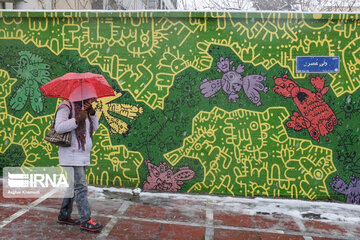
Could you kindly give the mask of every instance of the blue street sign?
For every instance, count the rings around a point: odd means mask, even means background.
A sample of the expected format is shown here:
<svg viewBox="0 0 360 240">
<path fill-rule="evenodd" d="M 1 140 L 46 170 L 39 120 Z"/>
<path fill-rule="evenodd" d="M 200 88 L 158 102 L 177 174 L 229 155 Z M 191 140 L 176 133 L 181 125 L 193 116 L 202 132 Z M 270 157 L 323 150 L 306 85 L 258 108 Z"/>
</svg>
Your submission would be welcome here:
<svg viewBox="0 0 360 240">
<path fill-rule="evenodd" d="M 339 71 L 340 64 L 340 60 L 338 56 L 297 56 L 296 59 L 296 73 L 338 73 Z"/>
</svg>

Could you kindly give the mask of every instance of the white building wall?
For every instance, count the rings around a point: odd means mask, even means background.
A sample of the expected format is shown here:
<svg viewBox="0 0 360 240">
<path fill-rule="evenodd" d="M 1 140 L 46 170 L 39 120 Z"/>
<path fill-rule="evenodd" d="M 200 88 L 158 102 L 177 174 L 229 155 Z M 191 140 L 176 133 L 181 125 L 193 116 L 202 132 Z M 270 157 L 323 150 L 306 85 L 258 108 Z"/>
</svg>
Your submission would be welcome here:
<svg viewBox="0 0 360 240">
<path fill-rule="evenodd" d="M 14 7 L 12 2 L 4 2 L 0 1 L 0 9 L 13 9 Z"/>
<path fill-rule="evenodd" d="M 41 10 L 52 10 L 50 9 L 59 10 L 88 10 L 92 9 L 92 0 L 16 0 L 13 6 L 14 9 L 18 9 Z M 103 0 L 103 9 L 108 10 L 132 10 L 155 9 L 173 9 L 177 8 L 173 5 L 173 0 Z M 5 4 L 8 5 L 8 3 Z"/>
<path fill-rule="evenodd" d="M 14 8 L 14 4 L 9 2 L 6 2 L 5 5 L 5 9 L 13 9 Z"/>
<path fill-rule="evenodd" d="M 38 10 L 51 10 L 52 8 L 52 0 L 27 0 L 25 1 L 15 1 L 14 5 L 14 9 L 21 9 Z"/>
<path fill-rule="evenodd" d="M 113 9 L 112 4 L 116 3 L 118 7 L 117 10 L 136 10 L 147 9 L 146 2 L 147 1 L 141 0 L 104 0 L 103 3 L 104 9 L 109 10 Z"/>
<path fill-rule="evenodd" d="M 53 9 L 62 10 L 88 10 L 92 9 L 91 0 L 80 0 L 82 1 L 76 0 L 66 0 L 68 1 L 62 0 L 53 0 Z"/>
</svg>

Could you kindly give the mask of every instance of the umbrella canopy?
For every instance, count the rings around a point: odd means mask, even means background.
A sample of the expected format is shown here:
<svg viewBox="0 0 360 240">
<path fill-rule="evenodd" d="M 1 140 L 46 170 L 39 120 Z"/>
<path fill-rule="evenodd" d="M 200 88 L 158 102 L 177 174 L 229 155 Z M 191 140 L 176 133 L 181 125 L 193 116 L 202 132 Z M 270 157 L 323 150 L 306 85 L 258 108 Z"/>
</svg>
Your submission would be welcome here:
<svg viewBox="0 0 360 240">
<path fill-rule="evenodd" d="M 81 101 L 90 98 L 100 98 L 110 96 L 115 96 L 114 91 L 103 76 L 98 74 L 88 73 L 68 73 L 61 77 L 54 79 L 46 84 L 40 87 L 40 89 L 44 94 L 47 97 L 61 98 L 66 100 L 75 101 Z"/>
</svg>

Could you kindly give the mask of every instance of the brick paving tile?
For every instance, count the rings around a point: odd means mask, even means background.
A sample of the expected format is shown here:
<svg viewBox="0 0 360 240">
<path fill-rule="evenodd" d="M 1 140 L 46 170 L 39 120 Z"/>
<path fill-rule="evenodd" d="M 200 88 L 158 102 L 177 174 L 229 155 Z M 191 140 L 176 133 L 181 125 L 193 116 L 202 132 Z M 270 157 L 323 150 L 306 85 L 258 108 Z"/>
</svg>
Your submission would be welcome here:
<svg viewBox="0 0 360 240">
<path fill-rule="evenodd" d="M 257 232 L 251 231 L 247 231 L 235 230 L 225 229 L 215 228 L 214 231 L 214 239 L 217 240 L 246 240 L 260 240 L 260 237 Z"/>
<path fill-rule="evenodd" d="M 159 237 L 159 240 L 163 239 L 172 240 L 184 240 L 182 239 L 191 240 L 200 240 L 205 239 L 205 227 L 187 226 L 179 225 L 167 224 L 163 224 Z"/>
<path fill-rule="evenodd" d="M 90 208 L 93 214 L 97 214 L 112 215 L 116 213 L 118 209 L 122 204 L 120 201 L 113 201 L 109 202 L 108 200 L 98 200 L 88 199 L 89 201 Z M 48 198 L 42 202 L 37 205 L 37 206 L 41 207 L 45 207 L 57 209 L 60 209 L 63 199 L 61 198 Z M 76 201 L 74 201 L 73 208 L 73 212 L 75 213 L 77 212 Z"/>
<path fill-rule="evenodd" d="M 360 239 L 360 228 L 358 223 L 356 222 L 348 223 L 350 222 L 340 222 L 342 223 L 337 223 L 337 226 L 339 226 L 346 230 L 347 232 L 346 236 L 352 236 L 353 239 Z"/>
<path fill-rule="evenodd" d="M 20 210 L 20 208 L 16 208 L 2 207 L 0 205 L 0 221 L 2 221 L 13 214 L 19 210 Z"/>
<path fill-rule="evenodd" d="M 319 237 L 312 237 L 313 240 L 340 240 L 342 239 L 333 238 Z M 355 238 L 353 239 L 355 240 Z"/>
<path fill-rule="evenodd" d="M 205 209 L 206 205 L 206 202 L 202 201 L 194 200 L 184 199 L 180 199 L 182 200 L 172 200 L 170 204 L 170 205 L 175 207 L 180 206 L 187 208 L 188 207 L 197 209 L 201 210 Z"/>
<path fill-rule="evenodd" d="M 0 204 L 13 204 L 26 205 L 36 200 L 36 198 L 4 198 L 2 193 L 2 189 L 1 188 L 0 199 Z"/>
<path fill-rule="evenodd" d="M 125 213 L 126 216 L 129 216 L 143 218 L 162 219 L 164 219 L 164 217 L 166 209 L 161 207 L 153 206 L 135 205 L 131 205 L 127 210 Z"/>
<path fill-rule="evenodd" d="M 347 232 L 345 229 L 338 225 L 317 221 L 303 221 L 306 228 L 306 231 L 312 233 L 329 235 L 333 235 L 334 237 L 339 236 L 344 236 Z"/>
<path fill-rule="evenodd" d="M 108 240 L 127 239 L 133 240 L 140 239 L 184 239 L 188 240 L 195 239 L 205 239 L 205 235 L 212 232 L 207 232 L 205 227 L 207 210 L 210 210 L 209 219 L 211 223 L 211 212 L 213 213 L 214 235 L 214 240 L 230 240 L 234 239 L 247 240 L 257 239 L 266 240 L 290 240 L 311 239 L 295 234 L 300 232 L 300 228 L 291 216 L 284 215 L 249 215 L 238 210 L 239 206 L 235 209 L 231 204 L 221 209 L 221 204 L 216 202 L 162 198 L 148 197 L 139 202 L 129 200 L 89 198 L 90 206 L 95 220 L 105 226 L 119 209 L 126 210 L 124 214 L 125 218 L 114 219 L 114 226 L 108 235 L 103 238 Z M 63 199 L 49 198 L 40 203 L 0 229 L 0 239 L 20 239 L 82 239 L 87 240 L 96 239 L 98 234 L 81 231 L 78 225 L 74 226 L 60 225 L 56 223 L 58 212 Z M 328 221 L 312 219 L 301 219 L 304 225 L 306 236 L 312 234 L 319 237 L 310 237 L 315 240 L 360 239 L 360 228 L 357 222 L 343 221 Z M 20 210 L 24 205 L 29 204 L 37 199 L 5 199 L 2 195 L 2 189 L 0 183 L 0 222 Z M 73 217 L 78 217 L 75 202 Z M 162 220 L 161 223 L 151 220 Z M 201 224 L 203 226 L 190 226 Z M 279 230 L 284 231 L 282 235 Z"/>
<path fill-rule="evenodd" d="M 3 184 L 4 183 L 0 182 L 0 203 L 15 204 L 26 205 L 36 200 L 36 198 L 4 198 L 3 195 Z"/>
<path fill-rule="evenodd" d="M 205 219 L 206 215 L 205 211 L 200 212 L 198 211 L 192 210 L 194 211 L 182 211 L 182 208 L 178 209 L 174 209 L 172 208 L 170 209 L 166 209 L 165 213 L 164 214 L 164 219 L 170 221 L 190 222 L 193 222 L 201 224 L 205 224 Z"/>
<path fill-rule="evenodd" d="M 98 199 L 89 199 L 89 204 L 91 209 L 94 214 L 96 213 L 108 215 L 112 215 L 116 213 L 123 203 L 119 201 L 104 200 Z"/>
<path fill-rule="evenodd" d="M 231 213 L 226 213 L 215 210 L 213 215 L 214 221 L 214 225 L 225 225 L 229 226 L 246 227 L 252 228 L 255 227 L 254 223 L 252 220 L 252 216 L 250 215 L 237 214 Z"/>
<path fill-rule="evenodd" d="M 301 236 L 294 235 L 282 234 L 270 233 L 260 232 L 261 239 L 266 240 L 303 240 L 305 239 Z"/>
<path fill-rule="evenodd" d="M 156 239 L 157 235 L 158 234 L 160 229 L 161 223 L 150 222 L 142 221 L 130 220 L 120 219 L 115 225 L 111 232 L 110 231 L 109 237 L 120 239 Z"/>
<path fill-rule="evenodd" d="M 93 233 L 90 233 L 80 230 L 79 225 L 74 226 L 62 225 L 56 223 L 57 213 L 48 212 L 31 210 L 13 221 L 0 230 L 0 236 L 5 239 L 60 239 L 84 239 L 88 240 L 95 239 L 97 235 Z M 109 220 L 108 218 L 97 218 L 96 220 L 102 224 L 106 224 Z"/>
<path fill-rule="evenodd" d="M 37 205 L 37 206 L 53 208 L 58 209 L 60 209 L 63 199 L 61 198 L 48 198 L 46 199 Z M 72 208 L 76 208 L 75 203 L 74 201 L 74 207 Z"/>
<path fill-rule="evenodd" d="M 359 225 L 357 223 L 356 226 L 352 227 L 354 236 L 355 236 L 360 239 L 360 227 L 356 227 Z"/>
<path fill-rule="evenodd" d="M 2 204 L 6 203 L 4 204 L 12 204 L 27 205 L 36 200 L 38 199 L 32 198 L 3 198 L 1 194 L 0 200 L 1 205 Z"/>
<path fill-rule="evenodd" d="M 263 228 L 270 229 L 268 228 L 286 231 L 300 231 L 297 225 L 291 217 L 287 216 L 280 216 L 274 215 L 276 216 L 270 216 L 256 215 L 254 216 L 255 222 L 256 222 L 258 227 Z"/>
</svg>

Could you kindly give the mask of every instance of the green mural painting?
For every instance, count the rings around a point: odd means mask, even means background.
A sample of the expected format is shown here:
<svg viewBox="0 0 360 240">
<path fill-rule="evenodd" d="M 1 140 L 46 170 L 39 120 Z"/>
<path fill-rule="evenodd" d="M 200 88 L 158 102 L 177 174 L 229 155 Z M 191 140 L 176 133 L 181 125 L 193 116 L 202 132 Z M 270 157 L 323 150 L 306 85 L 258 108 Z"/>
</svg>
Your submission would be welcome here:
<svg viewBox="0 0 360 240">
<path fill-rule="evenodd" d="M 359 123 L 360 115 L 360 59 L 358 53 L 360 14 L 251 13 L 220 12 L 0 12 L 0 166 L 58 166 L 58 148 L 43 140 L 60 100 L 43 97 L 40 86 L 69 72 L 91 72 L 104 75 L 115 92 L 115 96 L 98 99 L 94 106 L 100 121 L 99 129 L 95 132 L 91 163 L 87 170 L 88 181 L 92 184 L 143 188 L 149 190 L 247 196 L 281 197 L 303 199 L 332 199 L 360 204 L 360 153 L 358 149 L 360 137 Z M 298 56 L 331 56 L 340 58 L 340 67 L 336 73 L 297 73 L 296 65 Z"/>
<path fill-rule="evenodd" d="M 23 81 L 21 85 L 14 93 L 10 98 L 10 106 L 14 111 L 18 111 L 24 108 L 25 105 L 29 97 L 31 104 L 32 110 L 39 114 L 43 109 L 44 97 L 39 88 L 41 86 L 45 84 L 50 80 L 48 76 L 50 75 L 48 70 L 50 65 L 43 63 L 42 58 L 27 51 L 20 51 L 19 54 L 19 60 L 17 60 L 17 66 L 14 67 L 17 73 L 16 77 Z"/>
<path fill-rule="evenodd" d="M 237 110 L 230 113 L 216 107 L 210 112 L 201 112 L 194 118 L 192 135 L 184 140 L 183 147 L 166 154 L 165 156 L 170 163 L 175 164 L 184 156 L 196 158 L 201 162 L 205 170 L 205 177 L 203 182 L 195 184 L 191 190 L 195 192 L 228 192 L 234 195 L 243 195 L 248 196 L 261 195 L 274 197 L 289 196 L 296 198 L 302 196 L 311 199 L 327 194 L 325 180 L 329 175 L 335 171 L 335 167 L 332 162 L 331 150 L 312 145 L 311 141 L 289 138 L 282 123 L 289 115 L 284 108 L 269 108 L 266 112 L 262 113 L 244 110 Z"/>
</svg>

